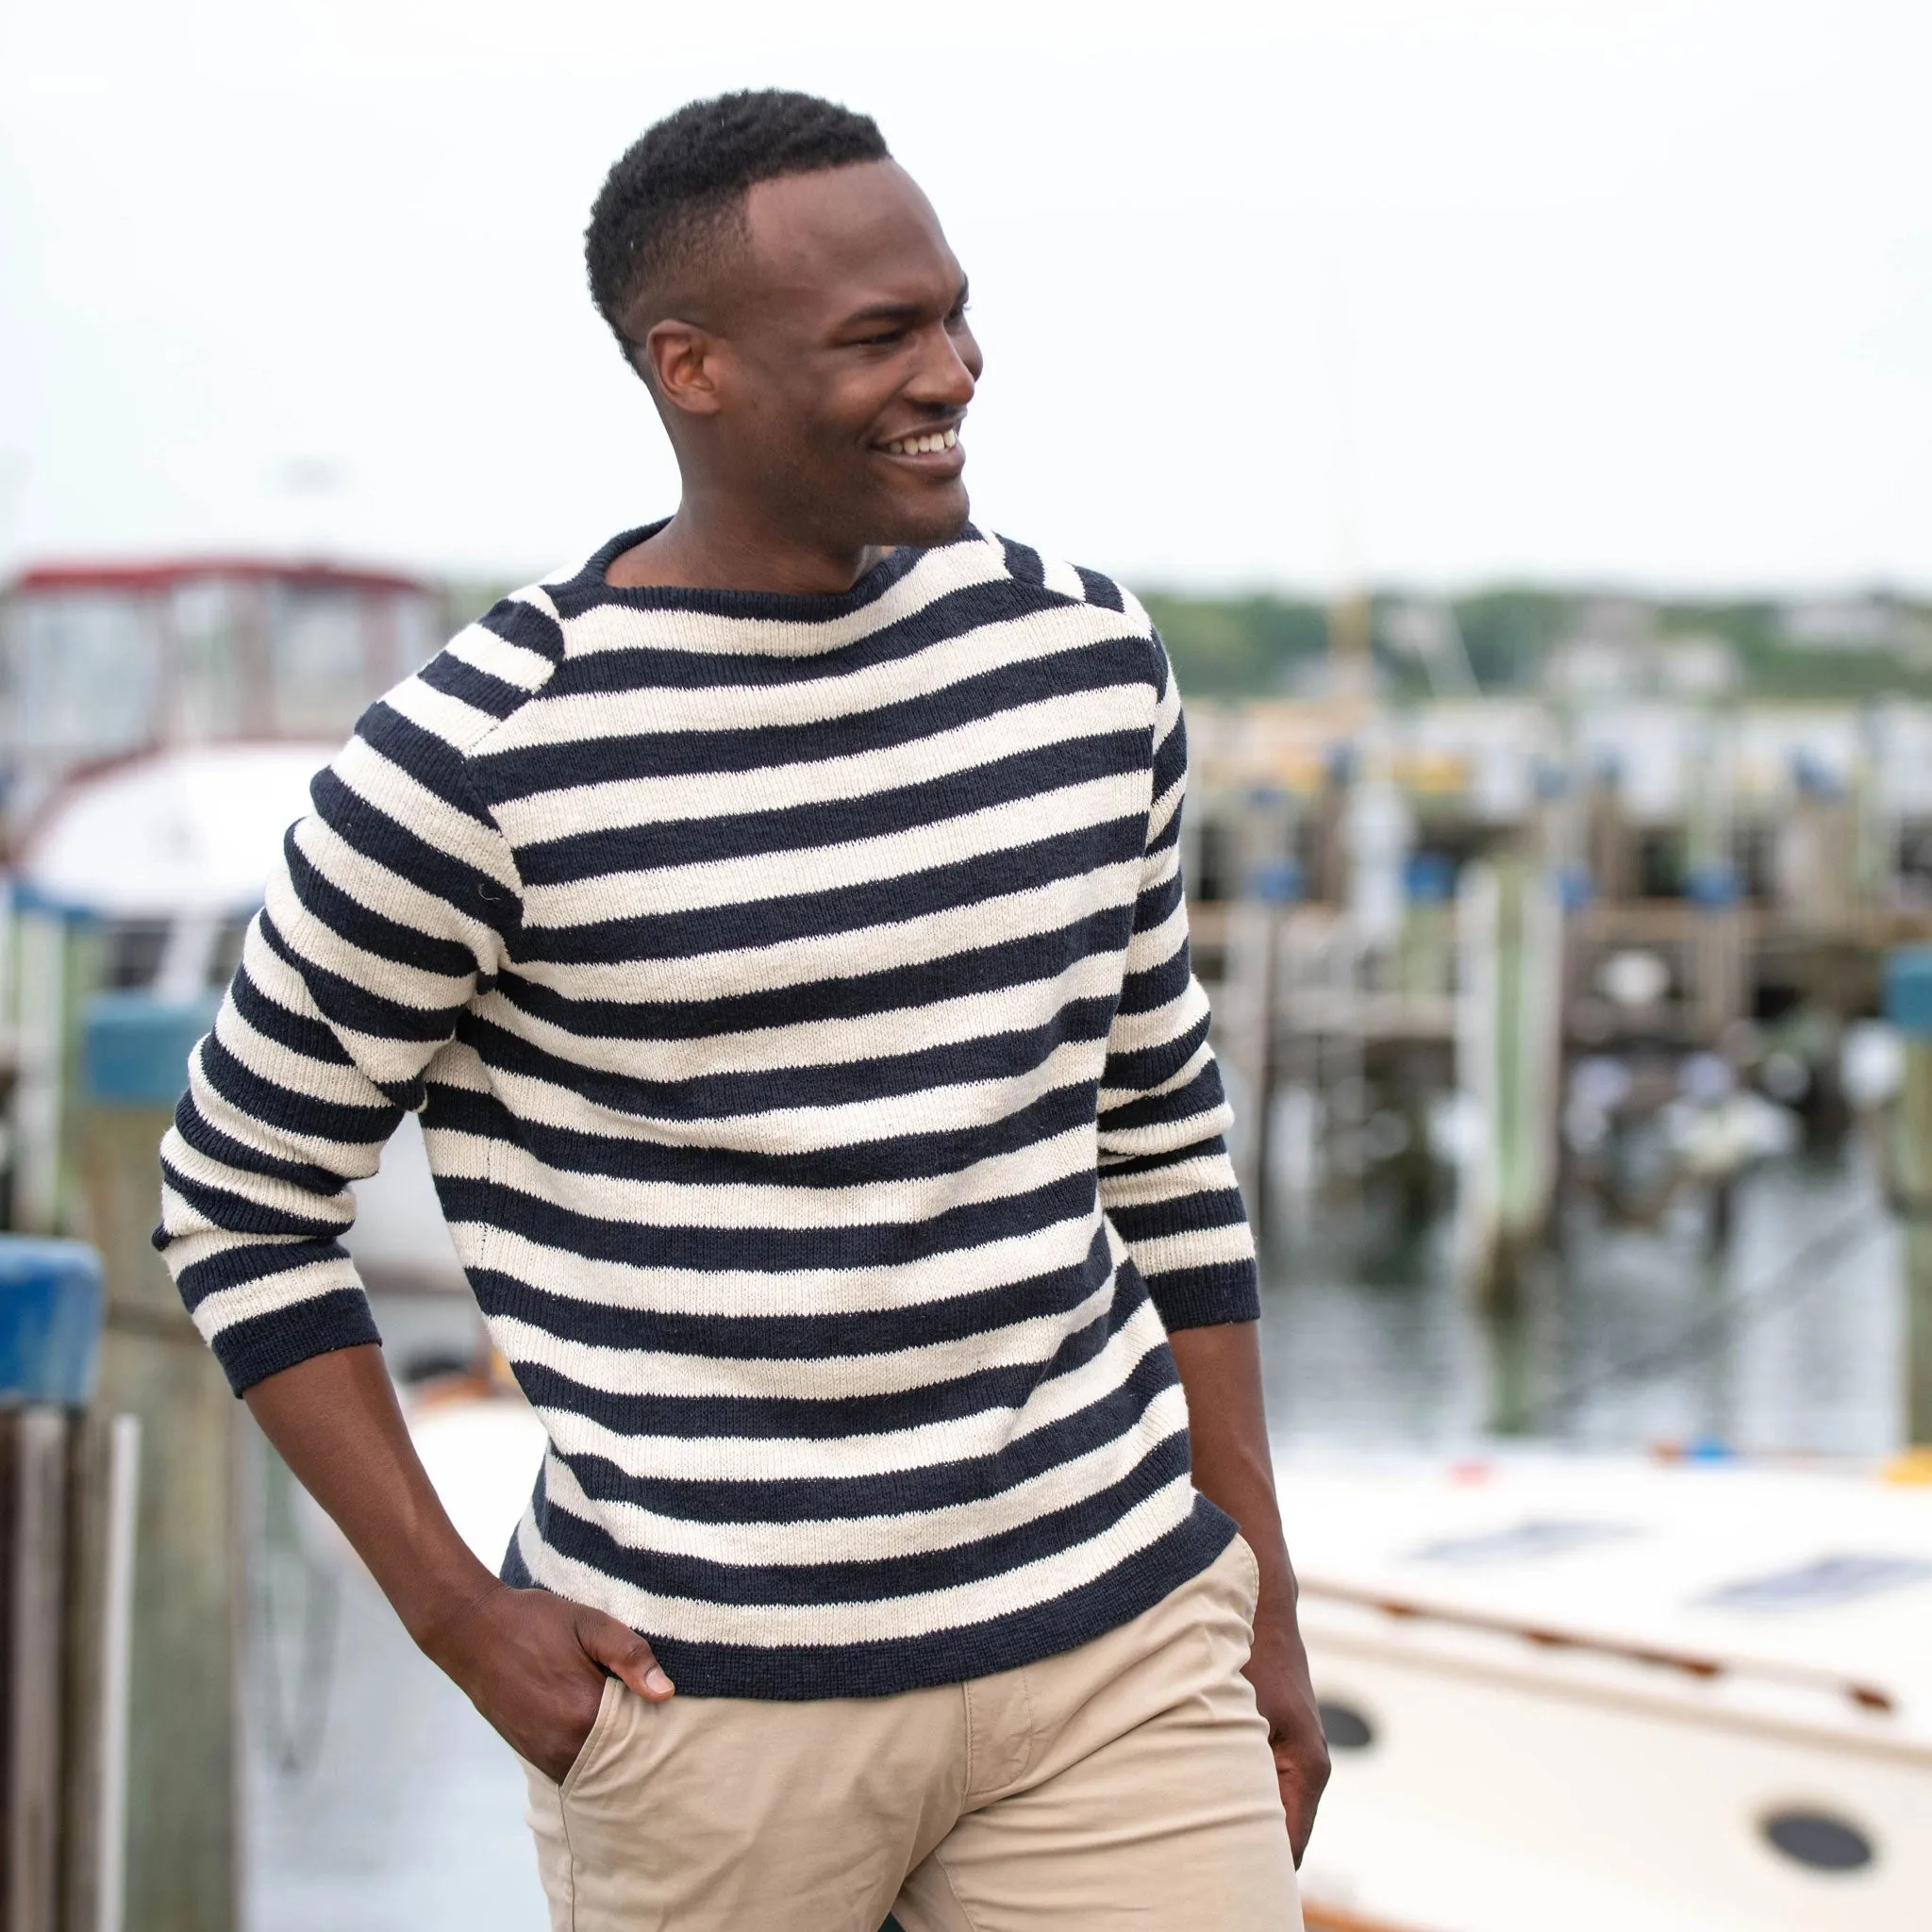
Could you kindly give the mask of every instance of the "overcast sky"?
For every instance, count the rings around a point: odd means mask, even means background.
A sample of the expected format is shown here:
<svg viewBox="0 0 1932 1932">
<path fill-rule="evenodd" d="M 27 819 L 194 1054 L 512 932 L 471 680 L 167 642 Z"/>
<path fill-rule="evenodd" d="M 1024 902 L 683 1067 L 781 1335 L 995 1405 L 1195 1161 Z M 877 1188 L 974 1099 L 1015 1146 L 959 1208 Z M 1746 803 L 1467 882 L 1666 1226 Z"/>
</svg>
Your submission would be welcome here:
<svg viewBox="0 0 1932 1932">
<path fill-rule="evenodd" d="M 512 575 L 549 568 L 675 505 L 675 475 L 654 416 L 584 295 L 579 233 L 605 167 L 647 123 L 692 95 L 741 85 L 802 85 L 871 111 L 934 200 L 971 277 L 988 371 L 967 431 L 975 514 L 993 526 L 1143 585 L 1467 584 L 1504 577 L 1696 587 L 1932 585 L 1932 8 L 1920 0 L 1279 0 L 1268 7 L 995 0 L 955 9 L 541 0 L 0 0 L 0 559 L 270 546 Z"/>
</svg>

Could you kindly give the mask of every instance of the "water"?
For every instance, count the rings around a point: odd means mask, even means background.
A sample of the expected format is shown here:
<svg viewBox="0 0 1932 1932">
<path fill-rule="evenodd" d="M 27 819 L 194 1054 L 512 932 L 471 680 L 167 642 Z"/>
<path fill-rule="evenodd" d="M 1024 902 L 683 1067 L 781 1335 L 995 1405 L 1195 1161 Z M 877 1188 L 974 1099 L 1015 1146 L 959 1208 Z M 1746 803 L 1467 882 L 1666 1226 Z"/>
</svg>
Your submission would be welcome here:
<svg viewBox="0 0 1932 1932">
<path fill-rule="evenodd" d="M 1582 1447 L 1615 1450 L 1714 1441 L 1753 1449 L 1873 1457 L 1894 1447 L 1900 1432 L 1898 1241 L 1862 1162 L 1853 1155 L 1770 1164 L 1742 1184 L 1729 1252 L 1710 1257 L 1701 1216 L 1690 1211 L 1656 1229 L 1608 1228 L 1579 1213 L 1567 1224 L 1564 1257 L 1530 1286 L 1519 1320 L 1491 1324 L 1473 1314 L 1453 1280 L 1446 1224 L 1411 1238 L 1388 1236 L 1373 1212 L 1338 1216 L 1282 1240 L 1265 1257 L 1263 1343 L 1272 1421 L 1290 1445 L 1380 1445 L 1455 1454 L 1491 1440 L 1498 1421 Z M 300 1519 L 270 1480 L 253 1556 L 248 1847 L 251 1932 L 541 1932 L 547 1920 L 522 1813 L 523 1774 L 465 1698 L 415 1651 L 369 1581 L 301 1537 Z M 416 1300 L 378 1307 L 392 1357 L 463 1352 L 472 1316 L 457 1303 Z"/>
</svg>

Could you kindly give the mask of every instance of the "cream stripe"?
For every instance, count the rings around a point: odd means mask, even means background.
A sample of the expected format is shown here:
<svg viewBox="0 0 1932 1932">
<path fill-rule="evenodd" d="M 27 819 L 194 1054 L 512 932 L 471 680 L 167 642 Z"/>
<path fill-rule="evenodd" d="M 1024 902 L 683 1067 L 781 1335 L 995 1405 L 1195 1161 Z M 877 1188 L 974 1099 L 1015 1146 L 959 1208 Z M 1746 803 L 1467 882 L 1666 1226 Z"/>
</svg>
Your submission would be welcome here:
<svg viewBox="0 0 1932 1932">
<path fill-rule="evenodd" d="M 738 1606 L 708 1603 L 633 1589 L 541 1545 L 527 1517 L 519 1531 L 521 1551 L 535 1581 L 568 1598 L 604 1610 L 631 1626 L 686 1641 L 751 1644 L 772 1647 L 834 1642 L 843 1645 L 917 1637 L 969 1625 L 1037 1607 L 1102 1576 L 1187 1520 L 1194 1492 L 1185 1476 L 1161 1489 L 1088 1542 L 994 1576 L 914 1597 L 818 1606 Z"/>
<path fill-rule="evenodd" d="M 838 1019 L 804 1021 L 769 1028 L 713 1033 L 691 1040 L 637 1040 L 575 1032 L 516 1006 L 496 991 L 477 1002 L 482 1016 L 530 1043 L 577 1065 L 623 1072 L 634 1077 L 671 1081 L 792 1068 L 843 1066 L 942 1045 L 979 1041 L 1045 1026 L 1069 1002 L 1113 997 L 1122 982 L 1122 954 L 1103 952 L 1085 955 L 1054 978 L 1021 982 L 951 999 Z"/>
<path fill-rule="evenodd" d="M 903 742 L 830 758 L 761 766 L 742 774 L 700 773 L 615 780 L 548 790 L 502 803 L 493 809 L 498 822 L 517 846 L 539 844 L 566 831 L 662 824 L 852 800 L 975 769 L 998 759 L 1106 732 L 1144 727 L 1144 705 L 1128 703 L 1123 691 L 1074 694 L 1021 705 Z"/>
<path fill-rule="evenodd" d="M 574 1211 L 645 1229 L 695 1228 L 846 1228 L 885 1224 L 913 1225 L 962 1206 L 995 1201 L 1095 1169 L 1095 1131 L 1086 1125 L 943 1175 L 824 1188 L 724 1182 L 685 1184 L 613 1177 L 549 1167 L 521 1146 L 448 1129 L 432 1130 L 424 1136 L 438 1171 L 471 1179 L 493 1179 L 513 1193 L 561 1204 Z M 501 1211 L 513 1222 L 519 1210 L 513 1201 Z"/>
<path fill-rule="evenodd" d="M 1064 1043 L 1036 1066 L 1007 1078 L 936 1086 L 853 1102 L 701 1118 L 618 1112 L 558 1083 L 508 1072 L 499 1072 L 495 1084 L 498 1095 L 515 1115 L 552 1125 L 654 1141 L 661 1144 L 791 1154 L 849 1148 L 908 1136 L 982 1126 L 1007 1118 L 1056 1090 L 1098 1080 L 1106 1056 L 1104 1040 Z"/>
<path fill-rule="evenodd" d="M 1019 848 L 1058 835 L 1087 830 L 1112 820 L 1130 819 L 1145 809 L 1145 783 L 1133 773 L 1074 785 L 865 840 L 638 872 L 606 874 L 559 886 L 525 889 L 525 924 L 553 928 L 634 916 L 658 916 L 875 884 Z"/>
<path fill-rule="evenodd" d="M 872 1560 L 959 1547 L 1020 1528 L 1051 1511 L 1078 1504 L 1121 1481 L 1158 1446 L 1188 1426 L 1184 1393 L 1177 1383 L 1157 1392 L 1128 1429 L 1110 1441 L 991 1496 L 927 1511 L 849 1519 L 709 1523 L 664 1515 L 631 1503 L 593 1501 L 586 1496 L 567 1464 L 553 1453 L 546 1457 L 544 1488 L 549 1505 L 596 1524 L 625 1547 L 747 1566 L 806 1566 L 834 1562 Z"/>
<path fill-rule="evenodd" d="M 900 1431 L 831 1438 L 674 1437 L 622 1434 L 589 1417 L 552 1407 L 541 1410 L 558 1452 L 566 1457 L 599 1456 L 634 1476 L 682 1480 L 751 1482 L 867 1477 L 994 1456 L 1013 1442 L 1094 1406 L 1120 1387 L 1148 1352 L 1165 1345 L 1165 1332 L 1151 1302 L 1144 1302 L 1098 1354 L 1075 1371 L 1036 1384 L 1023 1409 L 1003 1406 Z"/>
<path fill-rule="evenodd" d="M 946 1301 L 1083 1262 L 1099 1218 L 1097 1209 L 1022 1235 L 986 1242 L 963 1253 L 949 1253 L 897 1264 L 792 1270 L 700 1270 L 592 1258 L 538 1241 L 512 1226 L 497 1226 L 489 1238 L 490 1266 L 552 1294 L 619 1309 L 736 1317 L 779 1315 L 794 1319 L 902 1308 Z"/>
<path fill-rule="evenodd" d="M 210 1341 L 235 1324 L 259 1317 L 286 1310 L 328 1292 L 360 1286 L 353 1262 L 330 1257 L 209 1294 L 192 1311 L 193 1322 L 205 1340 Z"/>
<path fill-rule="evenodd" d="M 700 1001 L 772 988 L 877 974 L 1060 929 L 1131 901 L 1139 874 L 1139 861 L 1131 859 L 1042 886 L 889 924 L 800 938 L 765 946 L 680 956 L 672 959 L 584 964 L 521 961 L 516 970 L 526 980 L 552 986 L 576 999 Z"/>
<path fill-rule="evenodd" d="M 585 1387 L 619 1395 L 648 1390 L 654 1397 L 843 1400 L 901 1394 L 952 1381 L 987 1367 L 1042 1368 L 1067 1339 L 1105 1313 L 1114 1295 L 1110 1278 L 1071 1310 L 983 1330 L 960 1339 L 873 1355 L 814 1356 L 807 1364 L 794 1357 L 712 1357 L 599 1345 L 567 1340 L 510 1317 L 499 1316 L 490 1324 L 493 1342 L 512 1365 L 540 1364 Z"/>
<path fill-rule="evenodd" d="M 914 613 L 949 591 L 997 579 L 1005 574 L 1002 558 L 991 545 L 966 543 L 930 551 L 878 598 L 836 619 L 803 622 L 638 608 L 621 604 L 600 604 L 564 623 L 567 651 L 572 657 L 598 651 L 658 647 L 723 655 L 758 651 L 780 655 L 814 655 L 846 645 Z"/>
<path fill-rule="evenodd" d="M 1120 634 L 1120 619 L 1112 611 L 1084 607 L 990 622 L 911 652 L 859 668 L 771 685 L 662 686 L 539 698 L 514 736 L 520 745 L 676 731 L 701 732 L 815 724 L 859 716 L 908 700 L 935 698 L 975 675 L 1049 658 Z M 1124 680 L 1117 694 L 1145 716 L 1153 693 L 1143 687 Z"/>
</svg>

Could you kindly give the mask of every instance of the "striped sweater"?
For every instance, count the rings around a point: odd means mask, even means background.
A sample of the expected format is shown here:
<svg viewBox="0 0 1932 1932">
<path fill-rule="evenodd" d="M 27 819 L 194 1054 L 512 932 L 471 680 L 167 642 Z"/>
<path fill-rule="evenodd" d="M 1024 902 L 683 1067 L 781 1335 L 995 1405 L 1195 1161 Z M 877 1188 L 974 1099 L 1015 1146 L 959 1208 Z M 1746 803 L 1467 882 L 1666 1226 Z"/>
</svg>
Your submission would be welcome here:
<svg viewBox="0 0 1932 1932">
<path fill-rule="evenodd" d="M 1076 1645 L 1135 1616 L 1214 1559 L 1233 1525 L 1191 1487 L 1186 1409 L 1165 1331 L 1257 1315 L 1253 1243 L 1222 1136 L 1229 1119 L 1191 963 L 1177 851 L 1186 742 L 1174 675 L 1145 612 L 1111 581 L 971 528 L 948 546 L 895 552 L 838 596 L 611 588 L 605 570 L 647 530 L 616 537 L 575 574 L 513 594 L 369 710 L 294 827 L 164 1146 L 162 1246 L 185 1300 L 238 1390 L 316 1354 L 378 1339 L 341 1236 L 403 1109 L 418 1109 L 442 1208 L 494 1340 L 549 1431 L 550 1450 L 501 1574 L 605 1609 L 645 1636 L 686 1693 L 788 1698 L 885 1693 L 1005 1670 Z"/>
</svg>

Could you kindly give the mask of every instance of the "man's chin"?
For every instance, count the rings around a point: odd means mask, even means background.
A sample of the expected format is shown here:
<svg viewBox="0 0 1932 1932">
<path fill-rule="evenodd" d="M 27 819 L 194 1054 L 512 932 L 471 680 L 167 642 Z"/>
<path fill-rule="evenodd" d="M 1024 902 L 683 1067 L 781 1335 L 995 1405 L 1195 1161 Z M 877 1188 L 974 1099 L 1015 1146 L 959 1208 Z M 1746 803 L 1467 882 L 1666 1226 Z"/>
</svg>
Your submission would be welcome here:
<svg viewBox="0 0 1932 1932">
<path fill-rule="evenodd" d="M 928 492 L 923 502 L 892 504 L 880 521 L 883 527 L 871 538 L 872 542 L 881 547 L 932 547 L 953 541 L 963 532 L 969 519 L 970 504 L 964 483 L 956 481 L 945 491 Z"/>
</svg>

